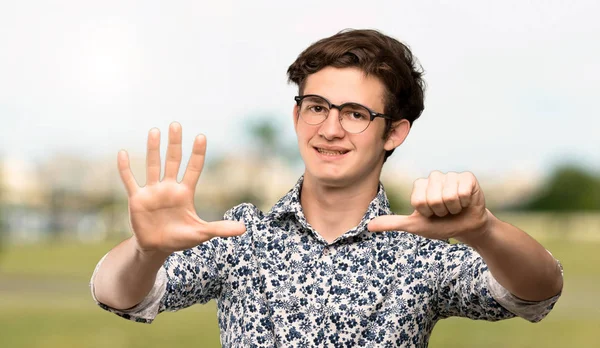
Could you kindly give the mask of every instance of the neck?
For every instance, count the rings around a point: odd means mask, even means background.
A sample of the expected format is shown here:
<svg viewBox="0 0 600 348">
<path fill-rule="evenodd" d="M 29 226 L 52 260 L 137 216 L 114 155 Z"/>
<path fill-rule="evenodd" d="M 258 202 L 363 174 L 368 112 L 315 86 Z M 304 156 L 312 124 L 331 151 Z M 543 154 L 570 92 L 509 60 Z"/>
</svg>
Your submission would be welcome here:
<svg viewBox="0 0 600 348">
<path fill-rule="evenodd" d="M 336 187 L 322 183 L 305 173 L 301 194 L 301 203 L 304 214 L 308 222 L 326 241 L 330 243 L 347 231 L 357 226 L 363 217 L 370 203 L 375 197 L 378 191 L 379 181 L 379 176 L 375 176 L 359 183 L 354 183 L 344 186 Z"/>
</svg>

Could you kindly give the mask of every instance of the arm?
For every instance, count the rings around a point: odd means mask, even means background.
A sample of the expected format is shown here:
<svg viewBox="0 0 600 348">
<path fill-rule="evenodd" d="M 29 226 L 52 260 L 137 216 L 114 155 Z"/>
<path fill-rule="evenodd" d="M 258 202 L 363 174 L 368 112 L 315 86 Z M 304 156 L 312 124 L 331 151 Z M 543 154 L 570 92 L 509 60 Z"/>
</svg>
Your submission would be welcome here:
<svg viewBox="0 0 600 348">
<path fill-rule="evenodd" d="M 94 286 L 94 294 L 97 301 L 117 310 L 123 310 L 131 308 L 140 303 L 148 294 L 154 285 L 158 271 L 163 265 L 168 256 L 168 253 L 156 252 L 145 252 L 141 250 L 133 237 L 121 243 L 109 252 L 99 266 L 97 271 L 94 275 L 92 282 Z"/>
<path fill-rule="evenodd" d="M 463 241 L 474 248 L 482 257 L 496 280 L 505 288 L 520 299 L 531 301 L 541 301 L 553 297 L 561 292 L 563 284 L 562 272 L 558 263 L 546 249 L 534 239 L 518 228 L 498 219 L 488 211 L 489 227 L 484 233 L 474 234 L 472 238 L 466 237 Z"/>
<path fill-rule="evenodd" d="M 92 291 L 98 301 L 107 306 L 123 310 L 133 307 L 143 301 L 156 284 L 156 278 L 164 264 L 165 271 L 173 271 L 175 282 L 181 274 L 176 268 L 189 266 L 198 261 L 189 249 L 197 247 L 199 258 L 207 257 L 206 264 L 213 256 L 209 242 L 205 246 L 198 246 L 215 237 L 227 237 L 239 235 L 246 231 L 243 223 L 231 221 L 205 222 L 197 216 L 194 205 L 194 194 L 196 185 L 203 167 L 206 148 L 206 139 L 199 135 L 195 140 L 192 154 L 182 181 L 177 183 L 177 175 L 181 160 L 181 126 L 174 122 L 170 127 L 164 179 L 159 180 L 161 170 L 160 157 L 160 133 L 155 129 L 151 130 L 148 138 L 147 155 L 147 186 L 139 187 L 130 169 L 127 153 L 123 151 L 119 152 L 118 163 L 119 173 L 127 191 L 130 219 L 133 237 L 123 242 L 109 252 L 98 266 L 92 278 Z M 173 253 L 184 250 L 178 257 Z M 164 262 L 169 258 L 178 262 Z M 181 281 L 190 279 L 184 277 L 180 277 Z M 169 276 L 168 272 L 163 278 Z"/>
<path fill-rule="evenodd" d="M 543 301 L 559 294 L 562 287 L 562 274 L 559 264 L 539 243 L 522 231 L 494 217 L 486 208 L 483 193 L 475 177 L 470 172 L 443 174 L 439 172 L 432 172 L 429 178 L 416 180 L 410 202 L 416 210 L 409 216 L 392 215 L 376 217 L 369 224 L 369 230 L 374 231 L 402 230 L 431 239 L 445 240 L 454 238 L 477 251 L 476 255 L 483 267 L 480 272 L 471 273 L 469 261 L 451 256 L 452 262 L 445 267 L 449 270 L 442 278 L 455 283 L 461 278 L 462 285 L 471 284 L 473 277 L 488 277 L 487 283 L 482 285 L 476 279 L 474 284 L 479 284 L 482 291 L 490 290 L 496 300 L 502 301 L 503 305 L 516 307 L 532 306 L 532 301 Z M 474 292 L 473 288 L 464 289 L 467 297 Z M 527 313 L 528 317 L 537 318 L 535 314 Z M 489 268 L 491 275 L 486 274 Z M 539 302 L 540 307 L 545 303 Z"/>
<path fill-rule="evenodd" d="M 532 322 L 537 322 L 541 320 L 551 311 L 559 296 L 537 301 L 526 300 L 516 297 L 500 284 L 494 277 L 485 261 L 478 252 L 468 245 L 462 243 L 452 244 L 442 241 L 429 240 L 424 245 L 424 256 L 429 258 L 432 266 L 431 270 L 432 280 L 436 283 L 437 293 L 435 304 L 437 313 L 441 319 L 454 316 L 465 317 L 472 319 L 494 321 L 511 318 L 516 315 Z"/>
</svg>

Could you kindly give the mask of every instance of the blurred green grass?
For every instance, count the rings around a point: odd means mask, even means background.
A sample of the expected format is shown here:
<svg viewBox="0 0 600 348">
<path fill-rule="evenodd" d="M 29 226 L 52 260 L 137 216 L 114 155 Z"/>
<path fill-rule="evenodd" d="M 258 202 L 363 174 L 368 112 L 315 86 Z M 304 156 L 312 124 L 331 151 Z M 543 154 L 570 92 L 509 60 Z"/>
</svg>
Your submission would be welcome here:
<svg viewBox="0 0 600 348">
<path fill-rule="evenodd" d="M 220 347 L 215 304 L 197 306 L 174 313 L 162 313 L 151 326 L 130 322 L 102 310 L 93 303 L 89 292 L 88 281 L 95 264 L 116 242 L 90 245 L 72 243 L 19 246 L 7 247 L 0 256 L 0 347 L 52 348 L 57 347 L 150 347 L 179 346 Z M 543 243 L 563 264 L 565 271 L 565 285 L 562 297 L 551 314 L 540 323 L 532 324 L 518 318 L 495 323 L 481 322 L 458 318 L 447 319 L 438 323 L 431 336 L 430 347 L 589 347 L 600 346 L 597 334 L 600 323 L 600 303 L 596 298 L 600 288 L 600 243 L 548 240 Z"/>
</svg>

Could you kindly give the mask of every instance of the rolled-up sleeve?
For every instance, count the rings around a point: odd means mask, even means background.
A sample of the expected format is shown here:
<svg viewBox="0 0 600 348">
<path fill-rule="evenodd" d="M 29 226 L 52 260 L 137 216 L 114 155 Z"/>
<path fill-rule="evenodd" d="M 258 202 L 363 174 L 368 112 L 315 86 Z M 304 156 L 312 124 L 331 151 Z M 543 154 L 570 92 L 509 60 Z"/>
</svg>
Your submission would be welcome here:
<svg viewBox="0 0 600 348">
<path fill-rule="evenodd" d="M 202 304 L 219 297 L 228 276 L 229 267 L 237 248 L 239 242 L 238 237 L 221 238 L 217 237 L 203 243 L 193 248 L 172 253 L 158 271 L 154 285 L 148 295 L 135 307 L 125 310 L 118 310 L 110 307 L 98 301 L 94 292 L 94 278 L 106 255 L 99 261 L 92 275 L 90 285 L 93 299 L 101 308 L 127 319 L 138 322 L 151 323 L 160 312 L 167 311 L 176 311 L 197 304 Z M 248 222 L 252 219 L 252 213 L 256 214 L 257 208 L 248 204 L 241 204 L 227 211 L 224 216 L 224 220 L 243 221 L 245 215 Z"/>
<path fill-rule="evenodd" d="M 560 294 L 543 301 L 525 301 L 515 296 L 496 281 L 481 256 L 469 246 L 462 244 L 447 244 L 440 242 L 437 259 L 440 260 L 438 271 L 438 312 L 441 318 L 453 316 L 466 317 L 472 319 L 494 321 L 511 318 L 517 316 L 532 322 L 537 322 L 541 320 L 549 313 L 560 296 Z M 557 261 L 559 268 L 561 263 Z"/>
<path fill-rule="evenodd" d="M 500 304 L 505 308 L 516 315 L 531 322 L 538 322 L 548 315 L 560 297 L 562 292 L 562 291 L 550 298 L 542 301 L 529 301 L 521 299 L 512 294 L 495 279 L 491 273 L 488 274 L 488 286 L 491 296 Z M 557 260 L 555 260 L 561 272 L 562 277 L 563 269 L 561 263 Z"/>
<path fill-rule="evenodd" d="M 146 297 L 137 305 L 129 309 L 123 310 L 114 309 L 98 301 L 95 295 L 94 284 L 95 276 L 100 266 L 106 257 L 106 254 L 98 263 L 91 277 L 90 285 L 92 297 L 98 306 L 123 318 L 143 323 L 151 323 L 158 314 L 161 306 L 161 302 L 165 292 L 167 281 L 166 272 L 165 268 L 161 267 L 158 272 L 153 287 Z"/>
<path fill-rule="evenodd" d="M 94 291 L 94 278 L 106 255 L 99 261 L 93 273 L 90 284 L 93 299 L 102 308 L 126 319 L 144 323 L 151 323 L 160 312 L 167 311 L 176 311 L 190 306 L 197 303 L 206 303 L 212 299 L 217 298 L 222 287 L 222 270 L 226 267 L 219 259 L 218 255 L 228 249 L 221 239 L 215 238 L 193 248 L 171 254 L 159 270 L 156 277 L 155 282 L 151 290 L 141 303 L 132 308 L 125 310 L 114 309 L 98 301 Z"/>
</svg>

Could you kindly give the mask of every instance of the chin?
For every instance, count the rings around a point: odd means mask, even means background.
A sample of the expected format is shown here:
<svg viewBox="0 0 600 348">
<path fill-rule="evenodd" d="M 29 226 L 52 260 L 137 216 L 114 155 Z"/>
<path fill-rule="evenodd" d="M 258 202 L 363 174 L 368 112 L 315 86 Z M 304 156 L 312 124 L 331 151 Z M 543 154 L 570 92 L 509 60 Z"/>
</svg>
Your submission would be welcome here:
<svg viewBox="0 0 600 348">
<path fill-rule="evenodd" d="M 325 170 L 322 168 L 316 171 L 312 171 L 307 168 L 305 175 L 310 177 L 313 182 L 329 187 L 342 187 L 347 186 L 354 182 L 356 178 L 354 178 L 348 173 L 343 172 L 339 171 Z"/>
</svg>

